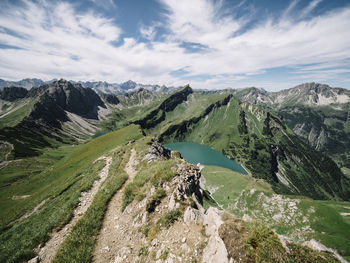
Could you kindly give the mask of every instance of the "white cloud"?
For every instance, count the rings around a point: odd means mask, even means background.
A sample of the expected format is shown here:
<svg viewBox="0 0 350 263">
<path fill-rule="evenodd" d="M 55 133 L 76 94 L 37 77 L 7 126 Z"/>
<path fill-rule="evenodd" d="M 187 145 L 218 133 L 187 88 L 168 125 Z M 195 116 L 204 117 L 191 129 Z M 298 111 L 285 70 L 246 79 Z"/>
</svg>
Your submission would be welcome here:
<svg viewBox="0 0 350 263">
<path fill-rule="evenodd" d="M 106 9 L 115 8 L 116 6 L 113 0 L 89 0 L 98 6 L 103 8 Z"/>
<path fill-rule="evenodd" d="M 156 25 L 149 26 L 141 25 L 140 28 L 140 32 L 143 38 L 147 39 L 148 40 L 153 41 L 155 37 L 157 32 L 156 31 Z"/>
<path fill-rule="evenodd" d="M 307 7 L 303 10 L 302 15 L 303 17 L 308 15 L 316 8 L 318 4 L 319 4 L 324 0 L 312 0 Z"/>
<path fill-rule="evenodd" d="M 285 11 L 283 12 L 282 17 L 283 18 L 285 19 L 289 17 L 291 13 L 295 8 L 296 6 L 300 1 L 301 0 L 292 0 Z"/>
<path fill-rule="evenodd" d="M 0 44 L 18 47 L 20 49 L 0 49 L 0 77 L 8 79 L 18 79 L 26 77 L 36 77 L 46 79 L 63 77 L 78 80 L 103 80 L 117 82 L 132 79 L 139 82 L 178 85 L 189 83 L 197 88 L 217 88 L 234 87 L 249 83 L 249 76 L 261 73 L 270 68 L 281 67 L 299 67 L 306 64 L 337 65 L 337 71 L 332 72 L 333 76 L 347 72 L 348 67 L 341 61 L 350 57 L 350 33 L 348 29 L 350 22 L 350 8 L 338 9 L 321 16 L 306 20 L 294 22 L 286 14 L 281 14 L 281 20 L 266 19 L 253 27 L 241 32 L 248 21 L 246 15 L 243 20 L 235 18 L 234 9 L 229 16 L 223 1 L 213 2 L 209 0 L 161 0 L 165 10 L 163 27 L 168 33 L 159 40 L 155 40 L 160 25 L 145 26 L 141 25 L 139 29 L 142 36 L 150 41 L 146 44 L 128 36 L 121 38 L 122 30 L 114 21 L 93 12 L 80 13 L 70 4 L 62 2 L 55 4 L 42 2 L 41 6 L 27 1 L 24 8 L 8 8 L 6 13 L 0 11 Z M 197 43 L 208 48 L 202 52 L 190 53 L 183 46 L 184 42 Z M 170 72 L 186 67 L 186 79 L 174 76 Z M 303 12 L 310 12 L 321 2 L 314 0 Z M 319 68 L 305 67 L 309 74 L 320 74 Z M 294 8 L 298 1 L 294 0 L 289 6 L 290 11 Z M 207 76 L 203 81 L 195 76 Z M 194 77 L 194 81 L 189 81 L 187 77 Z M 297 74 L 305 75 L 305 71 Z M 115 46 L 116 41 L 121 44 Z"/>
</svg>

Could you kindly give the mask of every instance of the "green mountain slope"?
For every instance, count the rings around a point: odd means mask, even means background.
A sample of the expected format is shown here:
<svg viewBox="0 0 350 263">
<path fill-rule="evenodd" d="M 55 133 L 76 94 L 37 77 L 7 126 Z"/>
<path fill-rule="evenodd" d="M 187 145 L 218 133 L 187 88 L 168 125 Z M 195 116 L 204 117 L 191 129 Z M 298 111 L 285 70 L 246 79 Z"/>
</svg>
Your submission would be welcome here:
<svg viewBox="0 0 350 263">
<path fill-rule="evenodd" d="M 260 180 L 256 180 L 250 175 L 244 175 L 224 168 L 212 166 L 207 166 L 202 170 L 203 182 L 202 187 L 209 190 L 212 196 L 221 207 L 239 216 L 247 219 L 251 218 L 265 223 L 279 234 L 286 236 L 296 242 L 300 241 L 313 239 L 318 240 L 323 244 L 336 250 L 343 255 L 346 259 L 350 259 L 350 250 L 348 245 L 350 241 L 350 229 L 349 202 L 319 201 L 314 200 L 300 196 L 289 196 L 277 195 L 266 182 Z"/>
<path fill-rule="evenodd" d="M 95 160 L 119 146 L 123 145 L 129 141 L 136 140 L 142 136 L 140 128 L 134 124 L 125 128 L 102 136 L 82 145 L 74 147 L 62 148 L 50 153 L 32 159 L 13 162 L 8 166 L 0 170 L 0 208 L 2 212 L 0 216 L 0 262 L 20 262 L 30 259 L 34 253 L 33 249 L 48 239 L 51 232 L 69 221 L 75 208 L 79 201 L 80 193 L 91 188 L 93 183 L 96 179 L 98 171 L 106 164 L 102 161 L 95 162 Z M 45 200 L 41 208 L 32 216 L 15 222 L 19 217 L 30 211 L 36 206 Z M 38 171 L 29 172 L 36 165 Z M 32 167 L 28 170 L 28 161 Z"/>
<path fill-rule="evenodd" d="M 326 85 L 315 83 L 306 83 L 287 90 L 270 93 L 260 89 L 250 88 L 233 92 L 235 96 L 244 101 L 254 104 L 260 105 L 279 114 L 283 118 L 286 123 L 297 135 L 314 148 L 330 156 L 337 162 L 340 167 L 350 167 L 350 91 L 345 89 L 337 88 L 332 88 Z"/>
<path fill-rule="evenodd" d="M 242 103 L 230 94 L 195 93 L 185 99 L 180 90 L 180 97 L 172 96 L 165 101 L 173 106 L 171 111 L 166 111 L 159 107 L 154 110 L 148 116 L 135 123 L 140 123 L 146 133 L 156 136 L 160 136 L 163 142 L 190 141 L 206 144 L 224 153 L 239 162 L 249 169 L 254 177 L 263 179 L 272 185 L 276 192 L 281 193 L 305 195 L 317 199 L 349 200 L 350 196 L 350 182 L 332 160 L 316 151 L 298 138 L 283 122 L 279 117 L 266 111 L 262 108 L 246 103 Z"/>
</svg>

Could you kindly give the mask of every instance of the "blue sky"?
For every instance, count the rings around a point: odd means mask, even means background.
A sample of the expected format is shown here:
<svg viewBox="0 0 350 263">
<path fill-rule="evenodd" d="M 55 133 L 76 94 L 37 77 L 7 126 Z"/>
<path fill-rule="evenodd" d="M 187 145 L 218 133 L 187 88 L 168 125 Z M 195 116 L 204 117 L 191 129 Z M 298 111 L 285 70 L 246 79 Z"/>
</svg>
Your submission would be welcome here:
<svg viewBox="0 0 350 263">
<path fill-rule="evenodd" d="M 123 82 L 130 79 L 140 83 L 180 86 L 188 83 L 195 88 L 215 89 L 228 88 L 241 88 L 249 86 L 261 87 L 271 91 L 289 88 L 304 82 L 319 82 L 350 89 L 350 2 L 346 0 L 255 0 L 235 1 L 221 0 L 217 1 L 207 0 L 82 0 L 60 1 L 39 0 L 33 1 L 11 0 L 1 0 L 0 5 L 0 79 L 17 80 L 24 78 L 40 78 L 44 80 L 59 78 L 87 81 L 100 80 L 111 82 Z"/>
</svg>

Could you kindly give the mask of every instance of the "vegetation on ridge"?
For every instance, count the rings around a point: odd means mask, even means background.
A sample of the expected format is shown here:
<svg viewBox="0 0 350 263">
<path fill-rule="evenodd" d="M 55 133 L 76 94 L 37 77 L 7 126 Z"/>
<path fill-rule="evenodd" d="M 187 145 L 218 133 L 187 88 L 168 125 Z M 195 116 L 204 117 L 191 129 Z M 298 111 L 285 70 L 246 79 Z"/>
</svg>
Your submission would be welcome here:
<svg viewBox="0 0 350 263">
<path fill-rule="evenodd" d="M 0 235 L 0 262 L 16 262 L 29 259 L 34 256 L 33 249 L 43 242 L 47 241 L 51 232 L 55 229 L 67 223 L 70 219 L 74 209 L 79 201 L 80 193 L 89 189 L 94 181 L 97 177 L 98 171 L 106 164 L 102 161 L 92 164 L 97 158 L 118 146 L 141 137 L 141 131 L 137 125 L 132 125 L 125 128 L 99 137 L 85 144 L 78 146 L 69 154 L 50 168 L 38 174 L 33 175 L 26 179 L 17 181 L 13 188 L 5 188 L 3 194 L 7 196 L 5 203 L 9 210 L 13 210 L 22 209 L 23 213 L 28 212 L 34 208 L 34 206 L 47 199 L 47 202 L 35 213 L 31 216 L 19 222 L 15 223 L 7 229 L 3 229 Z M 31 195 L 25 200 L 33 206 L 27 206 L 25 202 L 11 199 L 13 194 L 20 195 Z M 3 222 L 3 227 L 19 216 L 18 215 Z M 13 206 L 17 203 L 22 206 Z M 25 210 L 21 207 L 25 206 Z M 5 211 L 2 215 L 6 215 Z"/>
</svg>

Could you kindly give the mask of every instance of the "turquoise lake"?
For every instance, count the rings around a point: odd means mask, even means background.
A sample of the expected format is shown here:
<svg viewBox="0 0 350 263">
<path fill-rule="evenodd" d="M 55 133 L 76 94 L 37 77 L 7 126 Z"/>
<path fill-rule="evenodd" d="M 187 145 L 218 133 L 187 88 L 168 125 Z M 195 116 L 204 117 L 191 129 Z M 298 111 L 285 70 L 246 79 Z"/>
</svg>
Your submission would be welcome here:
<svg viewBox="0 0 350 263">
<path fill-rule="evenodd" d="M 199 163 L 205 165 L 211 165 L 223 167 L 243 174 L 247 174 L 246 170 L 241 166 L 234 161 L 229 159 L 218 151 L 211 148 L 207 146 L 196 143 L 190 142 L 178 142 L 174 143 L 164 144 L 164 148 L 165 147 L 173 151 L 178 151 L 186 161 L 190 163 L 195 164 Z"/>
</svg>

